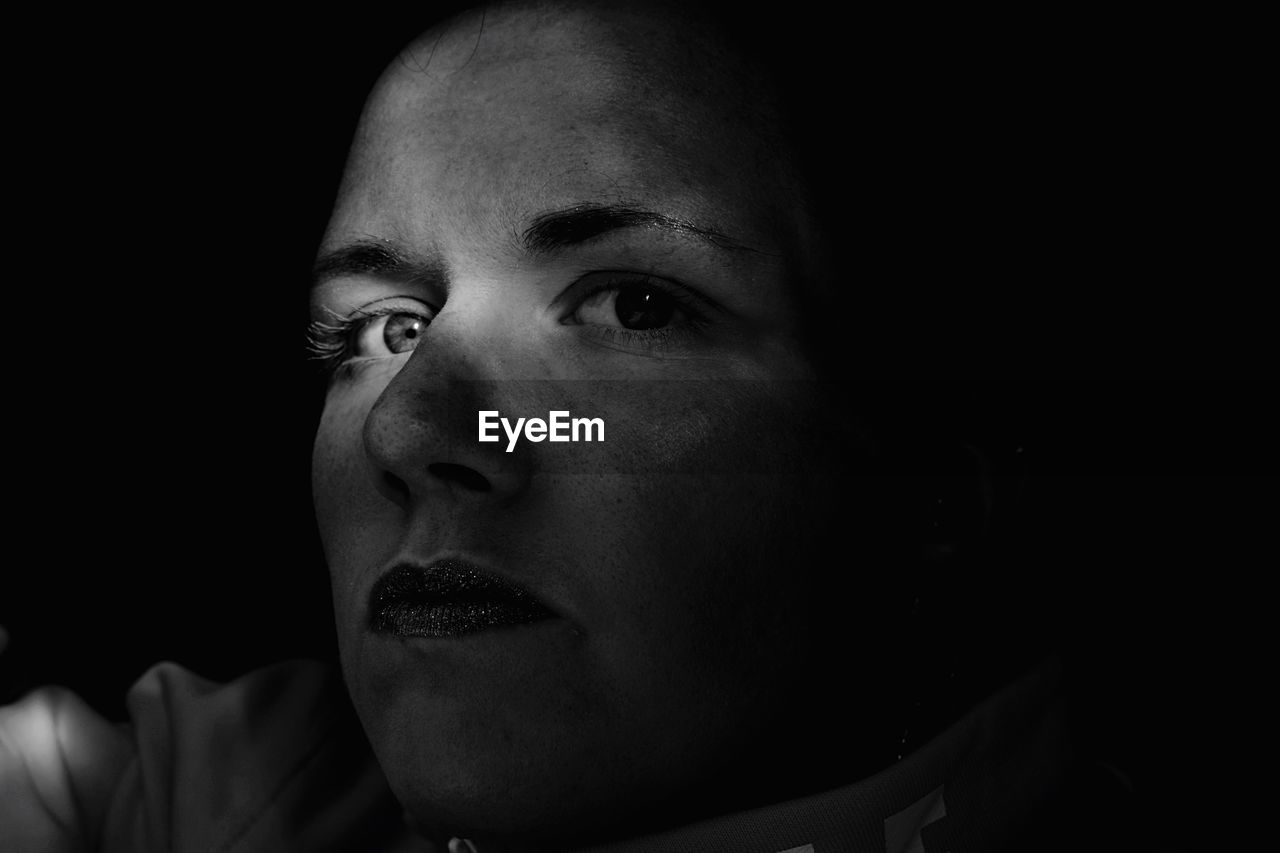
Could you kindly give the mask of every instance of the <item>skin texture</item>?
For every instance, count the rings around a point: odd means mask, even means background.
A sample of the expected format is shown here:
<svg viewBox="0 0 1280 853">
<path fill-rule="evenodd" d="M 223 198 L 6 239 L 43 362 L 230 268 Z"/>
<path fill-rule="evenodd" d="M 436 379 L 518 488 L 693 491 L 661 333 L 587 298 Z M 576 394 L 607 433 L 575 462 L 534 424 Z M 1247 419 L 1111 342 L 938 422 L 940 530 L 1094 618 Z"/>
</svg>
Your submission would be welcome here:
<svg viewBox="0 0 1280 853">
<path fill-rule="evenodd" d="M 743 95 L 750 77 L 734 63 L 698 61 L 704 46 L 671 20 L 600 6 L 585 9 L 504 7 L 454 21 L 423 36 L 389 67 L 367 105 L 320 255 L 369 241 L 418 257 L 434 274 L 407 281 L 375 273 L 345 273 L 322 280 L 312 295 L 316 319 L 347 316 L 373 302 L 432 317 L 414 349 L 396 355 L 380 348 L 381 336 L 336 371 L 313 448 L 316 510 L 331 573 L 343 670 L 358 712 L 393 789 L 424 832 L 535 844 L 612 837 L 755 803 L 779 794 L 777 774 L 814 771 L 810 737 L 828 737 L 818 713 L 801 735 L 796 706 L 822 701 L 808 676 L 838 665 L 829 623 L 815 616 L 815 567 L 832 568 L 808 554 L 830 527 L 834 494 L 851 488 L 828 462 L 859 450 L 849 439 L 822 439 L 813 368 L 802 354 L 794 279 L 808 258 L 785 159 L 755 127 L 763 103 Z M 406 641 L 368 631 L 369 590 L 389 565 L 422 563 L 460 557 L 527 588 L 558 615 L 551 621 L 457 638 Z M 520 236 L 540 214 L 584 204 L 619 204 L 654 211 L 728 236 L 732 249 L 680 231 L 645 226 L 621 229 L 552 253 L 528 252 Z M 619 335 L 610 275 L 651 275 L 698 293 L 698 322 L 679 312 L 661 335 Z M 605 420 L 604 444 L 477 443 L 475 413 L 483 408 L 510 417 L 544 417 L 552 409 Z"/>
</svg>

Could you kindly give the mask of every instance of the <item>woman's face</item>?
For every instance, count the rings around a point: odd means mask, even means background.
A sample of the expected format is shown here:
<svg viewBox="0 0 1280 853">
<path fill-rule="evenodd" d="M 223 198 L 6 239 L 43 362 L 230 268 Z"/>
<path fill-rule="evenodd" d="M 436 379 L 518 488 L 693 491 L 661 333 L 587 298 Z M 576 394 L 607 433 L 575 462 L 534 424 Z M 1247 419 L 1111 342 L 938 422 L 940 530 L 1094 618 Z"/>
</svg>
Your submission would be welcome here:
<svg viewBox="0 0 1280 853">
<path fill-rule="evenodd" d="M 322 251 L 312 308 L 319 342 L 335 366 L 314 449 L 314 498 L 331 574 L 344 674 L 369 737 L 397 795 L 422 825 L 510 836 L 599 831 L 651 808 L 670 792 L 700 787 L 742 757 L 790 705 L 799 661 L 821 656 L 806 618 L 811 563 L 803 550 L 822 530 L 831 485 L 806 464 L 828 450 L 802 438 L 815 408 L 811 369 L 800 353 L 793 285 L 803 247 L 781 158 L 752 129 L 742 81 L 706 61 L 657 20 L 506 9 L 457 22 L 421 39 L 386 72 L 366 109 Z M 603 421 L 604 441 L 561 441 L 477 440 L 482 410 L 514 422 L 559 411 Z"/>
</svg>

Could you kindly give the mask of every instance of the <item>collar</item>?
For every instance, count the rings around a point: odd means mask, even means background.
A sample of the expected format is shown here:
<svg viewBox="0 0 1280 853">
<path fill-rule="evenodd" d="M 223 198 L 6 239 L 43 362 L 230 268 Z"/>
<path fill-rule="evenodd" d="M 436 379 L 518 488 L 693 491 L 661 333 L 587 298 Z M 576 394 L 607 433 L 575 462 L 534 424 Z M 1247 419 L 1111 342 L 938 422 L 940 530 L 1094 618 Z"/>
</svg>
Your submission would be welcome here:
<svg viewBox="0 0 1280 853">
<path fill-rule="evenodd" d="M 715 818 L 656 835 L 582 849 L 576 853 L 876 853 L 961 853 L 1004 849 L 1030 829 L 1033 820 L 1051 804 L 1070 761 L 1065 709 L 1061 694 L 1062 662 L 1057 657 L 1045 661 L 976 707 L 938 736 L 887 769 L 848 786 L 754 810 Z"/>
</svg>

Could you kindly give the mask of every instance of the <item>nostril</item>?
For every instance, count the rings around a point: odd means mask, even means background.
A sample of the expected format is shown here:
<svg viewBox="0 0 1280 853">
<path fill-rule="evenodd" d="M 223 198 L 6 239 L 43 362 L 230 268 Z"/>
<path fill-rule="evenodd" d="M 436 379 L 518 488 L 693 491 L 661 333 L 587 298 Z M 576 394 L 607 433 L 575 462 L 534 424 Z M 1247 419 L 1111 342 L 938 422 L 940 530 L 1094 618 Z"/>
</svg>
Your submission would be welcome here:
<svg viewBox="0 0 1280 853">
<path fill-rule="evenodd" d="M 410 498 L 410 490 L 407 483 L 396 475 L 383 470 L 380 475 L 382 493 L 400 506 L 406 506 Z"/>
<path fill-rule="evenodd" d="M 492 485 L 482 474 L 467 466 L 451 463 L 431 463 L 427 468 L 429 473 L 443 480 L 457 484 L 465 488 L 476 491 L 485 492 L 492 490 Z"/>
</svg>

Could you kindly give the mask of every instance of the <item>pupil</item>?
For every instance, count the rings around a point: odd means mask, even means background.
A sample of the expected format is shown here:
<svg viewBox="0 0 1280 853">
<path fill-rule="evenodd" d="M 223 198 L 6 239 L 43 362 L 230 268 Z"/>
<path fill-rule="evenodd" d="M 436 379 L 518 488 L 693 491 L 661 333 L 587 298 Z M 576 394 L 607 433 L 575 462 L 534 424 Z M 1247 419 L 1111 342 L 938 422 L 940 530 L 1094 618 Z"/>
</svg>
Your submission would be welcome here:
<svg viewBox="0 0 1280 853">
<path fill-rule="evenodd" d="M 638 330 L 659 328 L 669 324 L 676 307 L 674 299 L 661 291 L 641 286 L 632 286 L 621 288 L 615 301 L 615 312 L 620 322 L 625 328 Z"/>
<path fill-rule="evenodd" d="M 395 314 L 390 317 L 384 327 L 383 336 L 384 342 L 389 350 L 394 353 L 401 353 L 413 349 L 416 345 L 416 341 L 425 325 L 422 318 L 408 314 Z"/>
</svg>

